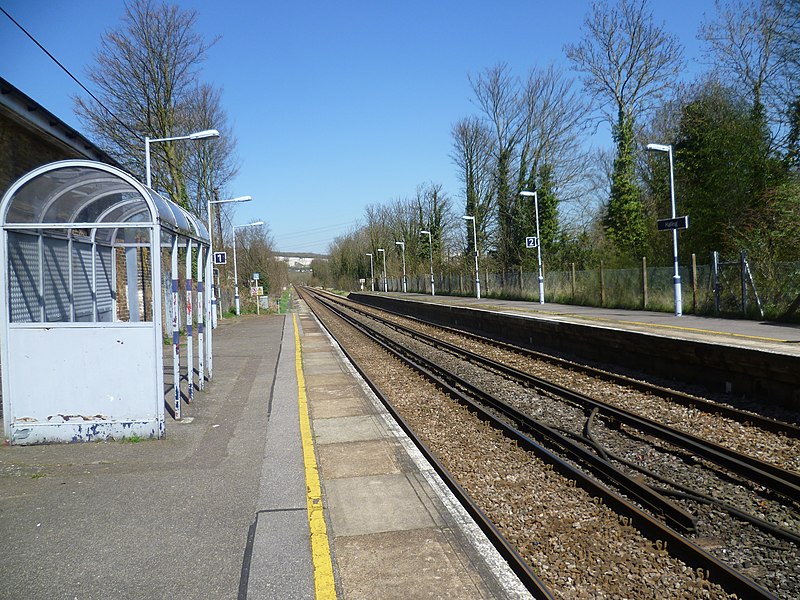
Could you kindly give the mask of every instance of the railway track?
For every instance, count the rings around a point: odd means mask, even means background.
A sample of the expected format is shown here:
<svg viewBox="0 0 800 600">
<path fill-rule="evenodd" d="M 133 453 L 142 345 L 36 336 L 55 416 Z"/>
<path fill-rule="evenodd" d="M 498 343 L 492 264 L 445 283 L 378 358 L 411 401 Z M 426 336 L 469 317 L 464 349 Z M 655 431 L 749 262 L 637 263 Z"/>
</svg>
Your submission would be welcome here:
<svg viewBox="0 0 800 600">
<path fill-rule="evenodd" d="M 418 332 L 401 331 L 397 323 L 377 322 L 355 324 L 368 317 L 330 303 L 325 311 L 334 311 L 408 364 L 424 371 L 435 384 L 522 446 L 564 478 L 586 492 L 630 527 L 631 522 L 653 542 L 659 540 L 686 564 L 702 569 L 726 589 L 745 597 L 773 597 L 764 587 L 784 596 L 797 572 L 797 531 L 783 525 L 796 518 L 796 508 L 786 496 L 793 493 L 792 473 L 778 468 L 767 469 L 766 480 L 748 481 L 752 471 L 762 478 L 764 462 L 735 459 L 739 473 L 729 464 L 711 487 L 715 494 L 709 494 L 705 480 L 720 467 L 713 463 L 734 460 L 726 449 L 723 458 L 702 456 L 701 440 L 689 449 L 655 435 L 654 431 L 637 429 L 638 423 L 602 403 L 591 405 L 558 387 L 541 390 L 545 383 L 526 380 L 527 375 L 505 365 L 474 356 L 455 358 L 461 351 L 449 342 L 443 343 Z M 524 530 L 503 533 L 528 548 L 530 535 Z M 687 461 L 689 465 L 688 483 L 677 481 L 674 472 Z M 546 422 L 534 415 L 545 412 L 558 412 L 557 420 Z M 738 541 L 746 541 L 746 559 L 732 549 Z M 770 507 L 753 515 L 751 498 Z M 745 531 L 730 524 L 749 518 Z M 646 460 L 629 460 L 626 456 L 644 452 Z M 739 508 L 732 499 L 718 500 L 726 495 L 738 495 Z M 753 558 L 753 546 L 769 550 Z M 771 571 L 772 577 L 765 577 L 763 571 Z M 700 549 L 698 545 L 707 546 L 709 553 Z M 310 305 L 319 302 L 307 297 Z M 415 347 L 427 344 L 428 350 Z"/>
</svg>

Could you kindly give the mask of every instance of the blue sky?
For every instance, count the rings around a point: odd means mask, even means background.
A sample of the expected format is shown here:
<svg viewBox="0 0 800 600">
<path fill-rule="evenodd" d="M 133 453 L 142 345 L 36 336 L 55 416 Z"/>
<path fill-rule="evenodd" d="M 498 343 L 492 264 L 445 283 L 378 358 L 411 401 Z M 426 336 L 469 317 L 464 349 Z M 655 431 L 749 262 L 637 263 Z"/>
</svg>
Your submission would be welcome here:
<svg viewBox="0 0 800 600">
<path fill-rule="evenodd" d="M 463 205 L 456 171 L 450 157 L 452 124 L 475 112 L 468 77 L 500 62 L 509 64 L 516 75 L 525 76 L 530 68 L 554 62 L 568 68 L 562 45 L 580 40 L 582 22 L 591 2 L 575 0 L 438 0 L 307 2 L 180 0 L 176 4 L 199 12 L 197 31 L 208 39 L 221 36 L 203 65 L 201 78 L 223 88 L 222 102 L 236 135 L 240 172 L 227 191 L 231 196 L 252 195 L 255 201 L 236 206 L 236 224 L 263 218 L 281 251 L 325 252 L 331 239 L 349 230 L 361 219 L 366 205 L 414 195 L 417 185 L 428 182 L 440 183 L 458 206 Z M 122 0 L 0 0 L 0 4 L 87 86 L 86 73 L 104 31 L 119 27 L 124 9 Z M 0 75 L 76 129 L 82 129 L 72 110 L 71 97 L 82 90 L 4 16 L 0 13 Z M 690 62 L 699 58 L 698 27 L 705 14 L 714 14 L 713 0 L 653 0 L 651 4 L 656 20 L 680 38 Z M 586 145 L 602 146 L 611 144 L 606 128 L 587 136 Z"/>
</svg>

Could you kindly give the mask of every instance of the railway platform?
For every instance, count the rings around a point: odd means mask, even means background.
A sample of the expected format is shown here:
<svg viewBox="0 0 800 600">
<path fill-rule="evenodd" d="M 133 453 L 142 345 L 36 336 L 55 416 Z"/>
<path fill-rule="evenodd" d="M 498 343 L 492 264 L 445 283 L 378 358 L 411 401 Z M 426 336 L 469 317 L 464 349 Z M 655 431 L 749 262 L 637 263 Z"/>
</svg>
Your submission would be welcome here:
<svg viewBox="0 0 800 600">
<path fill-rule="evenodd" d="M 679 339 L 696 340 L 730 346 L 748 348 L 795 356 L 800 356 L 800 325 L 795 324 L 728 318 L 722 318 L 684 314 L 678 318 L 673 313 L 639 310 L 632 310 L 550 303 L 541 304 L 533 301 L 506 300 L 502 299 L 436 295 L 413 293 L 402 294 L 389 292 L 381 295 L 421 302 L 433 303 L 479 309 L 557 321 L 586 324 L 598 327 L 615 328 Z"/>
<path fill-rule="evenodd" d="M 647 378 L 690 393 L 698 388 L 744 408 L 753 400 L 768 402 L 773 408 L 797 411 L 800 405 L 800 325 L 716 318 L 687 315 L 679 317 L 666 313 L 503 300 L 490 298 L 459 297 L 393 293 L 351 293 L 351 299 L 379 308 L 411 316 L 440 325 L 450 326 L 544 352 L 602 367 L 612 356 L 616 369 L 635 378 Z"/>
<path fill-rule="evenodd" d="M 509 598 L 528 597 L 522 585 L 331 342 L 312 315 L 300 304 L 295 315 L 227 318 L 215 332 L 215 376 L 184 410 L 182 421 L 168 421 L 166 439 L 158 441 L 110 442 L 0 448 L 0 598 L 239 598 L 405 598 L 410 597 Z"/>
</svg>

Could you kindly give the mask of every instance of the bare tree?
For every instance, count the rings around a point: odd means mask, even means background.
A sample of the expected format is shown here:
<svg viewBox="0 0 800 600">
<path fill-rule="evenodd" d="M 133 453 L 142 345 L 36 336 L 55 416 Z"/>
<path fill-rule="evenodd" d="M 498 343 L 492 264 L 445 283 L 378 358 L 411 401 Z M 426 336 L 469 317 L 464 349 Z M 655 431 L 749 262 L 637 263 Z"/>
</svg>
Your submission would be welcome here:
<svg viewBox="0 0 800 600">
<path fill-rule="evenodd" d="M 514 216 L 514 206 L 517 190 L 513 179 L 515 153 L 525 133 L 525 113 L 521 98 L 519 81 L 511 75 L 510 68 L 503 63 L 488 69 L 476 78 L 470 80 L 477 103 L 483 112 L 493 136 L 494 162 L 494 188 L 496 207 L 497 234 L 495 247 L 501 273 L 505 273 L 513 263 L 515 253 L 513 232 Z M 468 240 L 470 235 L 468 222 L 464 231 Z M 476 226 L 482 226 L 476 219 Z"/>
<path fill-rule="evenodd" d="M 789 106 L 798 98 L 797 80 L 800 45 L 800 34 L 796 33 L 800 25 L 800 3 L 796 0 L 716 0 L 717 13 L 715 19 L 704 22 L 699 35 L 708 45 L 707 54 L 712 58 L 718 78 L 723 81 L 733 81 L 744 87 L 748 92 L 752 103 L 754 116 L 766 120 L 773 134 L 773 147 L 785 145 Z"/>
<path fill-rule="evenodd" d="M 634 141 L 635 121 L 661 101 L 676 80 L 683 66 L 683 51 L 676 37 L 654 23 L 646 0 L 622 0 L 613 7 L 607 2 L 595 2 L 584 22 L 584 38 L 580 43 L 565 45 L 566 54 L 578 71 L 584 73 L 583 87 L 597 103 L 597 107 L 611 125 L 617 149 L 609 202 L 605 219 L 605 232 L 624 254 L 638 255 L 645 241 L 644 214 L 634 172 Z"/>
<path fill-rule="evenodd" d="M 494 142 L 492 134 L 485 122 L 475 116 L 462 119 L 452 127 L 453 150 L 451 155 L 458 169 L 459 177 L 462 183 L 465 202 L 464 214 L 475 216 L 478 224 L 478 245 L 485 251 L 492 239 L 495 223 L 494 217 L 495 201 L 493 172 L 494 158 Z"/>
<path fill-rule="evenodd" d="M 184 171 L 187 177 L 187 185 L 195 190 L 194 205 L 189 208 L 195 213 L 207 219 L 206 208 L 208 199 L 214 199 L 218 190 L 224 190 L 238 171 L 238 165 L 234 158 L 234 152 L 236 141 L 232 128 L 228 125 L 227 115 L 221 105 L 221 92 L 209 84 L 202 84 L 196 87 L 188 99 L 189 108 L 183 113 L 187 120 L 183 125 L 186 131 L 217 129 L 221 137 L 212 144 L 184 144 L 180 146 L 186 158 Z M 233 207 L 228 204 L 218 204 L 215 209 L 225 211 Z"/>
<path fill-rule="evenodd" d="M 537 191 L 542 245 L 551 246 L 558 233 L 560 205 L 563 200 L 578 196 L 578 188 L 585 178 L 586 152 L 583 148 L 580 133 L 585 124 L 589 106 L 575 88 L 573 79 L 566 77 L 551 64 L 548 68 L 532 69 L 523 92 L 526 127 L 519 149 L 517 192 L 524 190 Z M 532 254 L 525 249 L 524 238 L 535 233 L 535 207 L 531 201 L 518 198 L 515 205 L 514 244 L 519 264 L 532 260 Z"/>
<path fill-rule="evenodd" d="M 608 121 L 615 123 L 621 112 L 634 118 L 654 107 L 671 88 L 683 67 L 683 49 L 676 37 L 653 23 L 647 0 L 621 0 L 616 6 L 610 7 L 608 2 L 594 2 L 584 22 L 584 39 L 579 43 L 564 46 L 567 56 L 579 72 L 585 73 L 584 86 Z"/>
<path fill-rule="evenodd" d="M 154 138 L 171 137 L 188 133 L 178 128 L 200 117 L 191 114 L 198 108 L 192 100 L 199 98 L 196 90 L 199 68 L 208 50 L 216 40 L 207 41 L 194 31 L 198 12 L 153 0 L 132 0 L 126 4 L 122 27 L 105 33 L 95 57 L 96 63 L 89 71 L 88 77 L 100 91 L 99 96 L 112 115 L 94 101 L 75 97 L 76 113 L 108 152 L 132 172 L 144 173 L 144 135 Z M 194 148 L 167 142 L 152 145 L 152 165 L 154 188 L 167 190 L 173 200 L 188 205 L 184 172 L 188 153 Z"/>
</svg>

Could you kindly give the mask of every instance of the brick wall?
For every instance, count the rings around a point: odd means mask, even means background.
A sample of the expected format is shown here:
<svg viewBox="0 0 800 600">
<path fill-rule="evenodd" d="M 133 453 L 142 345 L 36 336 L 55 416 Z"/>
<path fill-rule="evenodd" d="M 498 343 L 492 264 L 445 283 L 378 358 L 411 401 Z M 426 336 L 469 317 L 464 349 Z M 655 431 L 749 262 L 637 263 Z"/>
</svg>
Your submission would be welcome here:
<svg viewBox="0 0 800 600">
<path fill-rule="evenodd" d="M 35 168 L 51 162 L 73 158 L 86 158 L 84 156 L 53 138 L 48 139 L 42 132 L 23 125 L 9 115 L 6 111 L 0 110 L 0 196 L 18 179 Z"/>
</svg>

